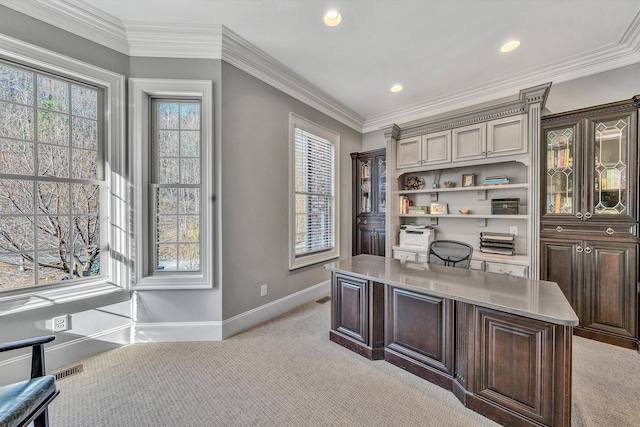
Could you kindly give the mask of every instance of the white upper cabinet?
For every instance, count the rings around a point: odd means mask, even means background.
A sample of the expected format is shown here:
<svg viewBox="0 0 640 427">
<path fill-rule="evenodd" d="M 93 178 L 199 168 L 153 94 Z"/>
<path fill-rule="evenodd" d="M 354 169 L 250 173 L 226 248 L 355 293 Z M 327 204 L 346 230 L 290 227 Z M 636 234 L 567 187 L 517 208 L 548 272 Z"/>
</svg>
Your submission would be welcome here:
<svg viewBox="0 0 640 427">
<path fill-rule="evenodd" d="M 486 157 L 486 149 L 487 145 L 486 132 L 487 127 L 485 123 L 478 123 L 458 128 L 452 129 L 452 158 L 453 162 L 481 159 Z"/>
<path fill-rule="evenodd" d="M 422 136 L 422 141 L 423 165 L 439 164 L 451 162 L 451 130 L 427 134 Z"/>
<path fill-rule="evenodd" d="M 491 121 L 487 123 L 487 157 L 493 157 L 525 153 L 528 151 L 527 138 L 527 126 L 526 115 L 521 115 L 508 117 Z"/>
<path fill-rule="evenodd" d="M 406 138 L 397 141 L 397 168 L 400 169 L 404 168 L 417 167 L 422 164 L 422 145 L 421 143 L 422 139 L 420 135 L 416 137 Z"/>
</svg>

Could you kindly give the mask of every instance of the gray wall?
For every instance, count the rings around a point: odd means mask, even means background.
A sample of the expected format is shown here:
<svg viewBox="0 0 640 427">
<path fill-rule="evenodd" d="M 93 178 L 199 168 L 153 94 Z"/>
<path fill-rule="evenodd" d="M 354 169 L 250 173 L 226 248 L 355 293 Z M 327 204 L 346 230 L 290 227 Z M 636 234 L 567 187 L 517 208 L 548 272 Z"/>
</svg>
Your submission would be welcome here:
<svg viewBox="0 0 640 427">
<path fill-rule="evenodd" d="M 353 130 L 228 64 L 222 63 L 222 136 L 221 147 L 222 169 L 222 259 L 223 315 L 225 319 L 286 296 L 328 279 L 330 275 L 319 265 L 289 272 L 288 267 L 288 113 L 292 112 L 340 134 L 340 155 L 341 235 L 340 239 L 341 257 L 350 256 L 350 212 L 351 206 L 350 167 L 350 153 L 361 149 L 361 134 Z M 268 295 L 261 298 L 259 290 L 261 284 L 268 284 Z"/>
</svg>

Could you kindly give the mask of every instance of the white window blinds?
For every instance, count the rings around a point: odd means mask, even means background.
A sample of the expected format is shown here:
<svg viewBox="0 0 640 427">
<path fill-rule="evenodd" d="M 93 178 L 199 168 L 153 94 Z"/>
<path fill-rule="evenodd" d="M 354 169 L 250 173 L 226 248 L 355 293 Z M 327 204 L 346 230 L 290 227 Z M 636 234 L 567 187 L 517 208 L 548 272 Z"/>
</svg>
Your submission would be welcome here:
<svg viewBox="0 0 640 427">
<path fill-rule="evenodd" d="M 295 127 L 295 256 L 333 249 L 335 245 L 335 167 L 334 163 L 335 153 L 334 144 L 327 140 Z"/>
</svg>

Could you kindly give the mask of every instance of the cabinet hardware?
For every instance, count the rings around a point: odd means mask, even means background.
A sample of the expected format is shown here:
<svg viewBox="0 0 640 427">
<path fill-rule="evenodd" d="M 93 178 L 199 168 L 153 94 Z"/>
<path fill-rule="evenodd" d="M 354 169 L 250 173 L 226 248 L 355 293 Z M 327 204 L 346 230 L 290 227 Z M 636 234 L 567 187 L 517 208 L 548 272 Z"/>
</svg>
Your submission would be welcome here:
<svg viewBox="0 0 640 427">
<path fill-rule="evenodd" d="M 578 212 L 575 214 L 576 218 L 581 219 L 582 219 L 583 216 L 581 212 Z"/>
<path fill-rule="evenodd" d="M 576 252 L 581 253 L 583 252 L 583 248 L 581 246 L 577 246 L 576 248 Z"/>
<path fill-rule="evenodd" d="M 563 228 L 561 226 L 557 226 L 556 229 L 557 232 L 559 233 L 563 231 Z"/>
<path fill-rule="evenodd" d="M 590 247 L 586 247 L 585 249 L 584 247 L 584 252 L 588 254 L 592 252 L 592 249 Z"/>
<path fill-rule="evenodd" d="M 366 225 L 367 224 L 367 220 L 364 220 L 363 223 L 364 224 Z"/>
<path fill-rule="evenodd" d="M 611 235 L 615 233 L 614 229 L 613 229 L 610 227 L 605 230 L 605 232 L 606 234 Z"/>
<path fill-rule="evenodd" d="M 589 212 L 587 212 L 584 214 L 584 218 L 587 219 L 591 218 L 592 216 L 593 215 Z"/>
</svg>

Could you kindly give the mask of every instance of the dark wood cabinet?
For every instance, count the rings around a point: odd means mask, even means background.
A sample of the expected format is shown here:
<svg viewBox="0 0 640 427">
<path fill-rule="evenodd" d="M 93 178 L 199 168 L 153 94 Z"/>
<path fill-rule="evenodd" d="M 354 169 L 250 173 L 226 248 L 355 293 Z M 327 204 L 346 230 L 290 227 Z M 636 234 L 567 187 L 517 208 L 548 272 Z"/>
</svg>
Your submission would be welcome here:
<svg viewBox="0 0 640 427">
<path fill-rule="evenodd" d="M 367 152 L 351 153 L 352 161 L 353 199 L 352 255 L 365 254 L 385 256 L 386 235 L 385 230 L 385 217 L 387 200 L 386 195 L 386 148 Z"/>
<path fill-rule="evenodd" d="M 335 273 L 332 280 L 332 313 L 330 339 L 335 342 L 372 360 L 384 358 L 384 285 L 381 283 Z"/>
<path fill-rule="evenodd" d="M 580 325 L 573 330 L 576 335 L 635 349 L 639 349 L 638 284 L 638 159 L 638 112 L 640 96 L 630 100 L 544 117 L 541 122 L 542 149 L 540 245 L 540 279 L 557 282 L 580 319 Z"/>
</svg>

